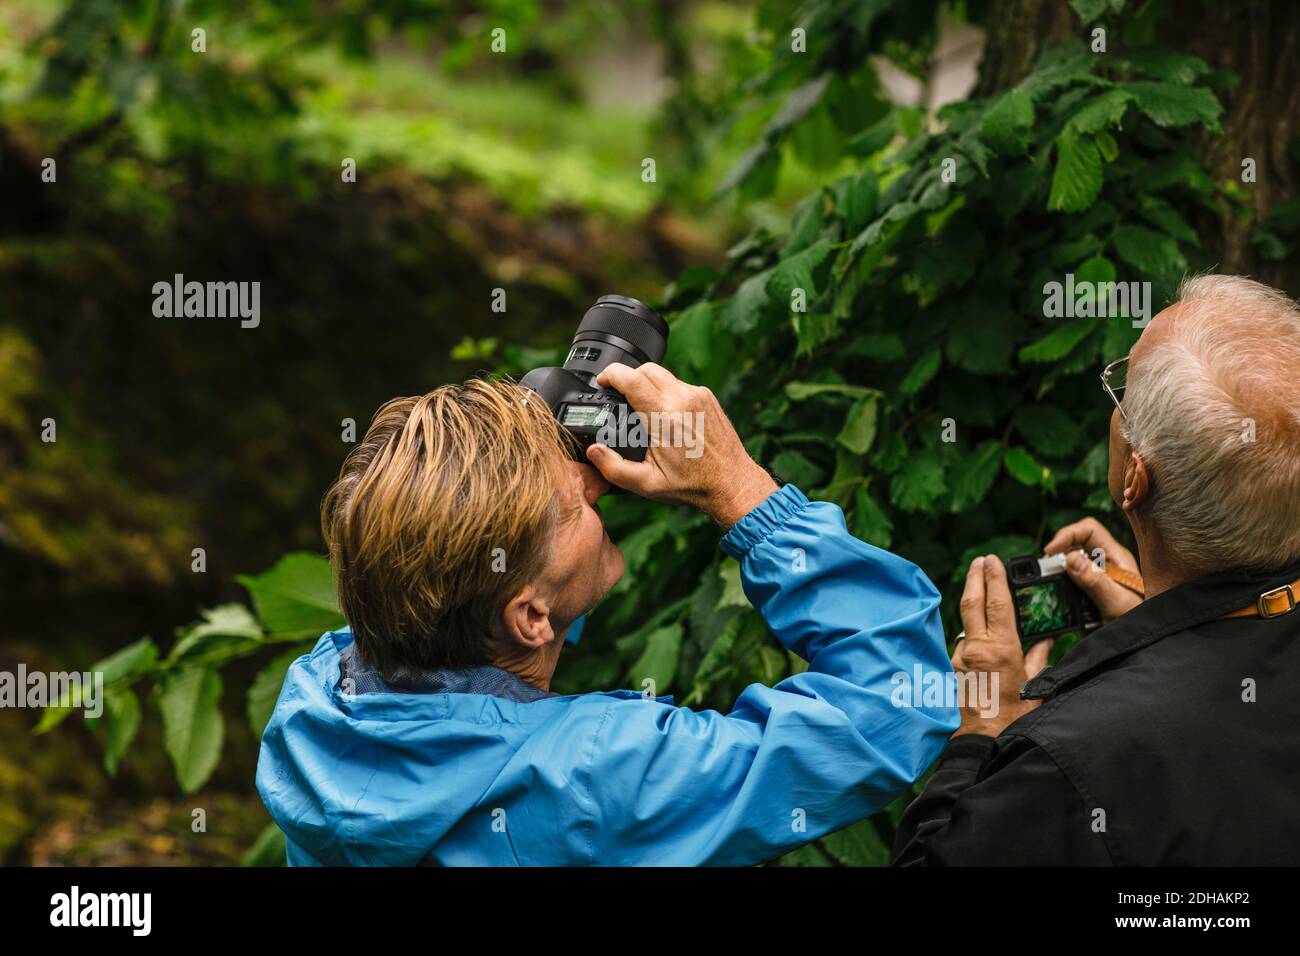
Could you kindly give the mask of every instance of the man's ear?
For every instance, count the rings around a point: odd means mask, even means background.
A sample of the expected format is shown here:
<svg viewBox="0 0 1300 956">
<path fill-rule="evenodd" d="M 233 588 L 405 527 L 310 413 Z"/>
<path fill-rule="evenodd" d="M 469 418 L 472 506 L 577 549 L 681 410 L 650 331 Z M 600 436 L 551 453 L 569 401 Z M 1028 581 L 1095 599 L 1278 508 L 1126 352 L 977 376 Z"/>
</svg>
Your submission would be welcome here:
<svg viewBox="0 0 1300 956">
<path fill-rule="evenodd" d="M 507 642 L 522 649 L 537 650 L 551 643 L 556 638 L 551 624 L 549 604 L 534 585 L 527 584 L 507 602 L 503 611 L 502 621 Z"/>
<path fill-rule="evenodd" d="M 1123 510 L 1131 514 L 1148 501 L 1152 492 L 1151 479 L 1145 463 L 1137 451 L 1130 450 L 1124 466 L 1122 499 L 1120 503 Z"/>
</svg>

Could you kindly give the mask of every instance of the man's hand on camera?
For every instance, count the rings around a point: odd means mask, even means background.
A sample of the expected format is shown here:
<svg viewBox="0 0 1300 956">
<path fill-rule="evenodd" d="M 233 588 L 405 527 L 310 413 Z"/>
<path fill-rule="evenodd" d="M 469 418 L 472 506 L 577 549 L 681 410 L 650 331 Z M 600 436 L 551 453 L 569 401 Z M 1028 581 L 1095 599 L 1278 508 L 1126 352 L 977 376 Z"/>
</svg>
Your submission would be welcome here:
<svg viewBox="0 0 1300 956">
<path fill-rule="evenodd" d="M 1004 566 L 995 555 L 975 558 L 969 569 L 959 609 L 965 636 L 958 639 L 952 657 L 953 669 L 959 673 L 986 673 L 996 676 L 996 697 L 990 701 L 991 707 L 982 707 L 983 701 L 964 700 L 961 704 L 961 724 L 955 734 L 977 733 L 996 737 L 1018 718 L 1038 706 L 1038 701 L 1023 701 L 1018 694 L 1025 682 L 1040 672 L 1047 664 L 1052 643 L 1050 639 L 1035 643 L 1026 654 L 1022 649 L 1015 622 L 1015 612 Z M 990 678 L 990 689 L 995 689 Z"/>
<path fill-rule="evenodd" d="M 702 510 L 721 526 L 728 529 L 778 489 L 774 479 L 751 458 L 711 390 L 684 383 L 658 364 L 646 363 L 634 369 L 615 362 L 597 376 L 597 385 L 617 390 L 647 422 L 654 412 L 681 415 L 692 430 L 692 448 L 665 446 L 662 440 L 651 444 L 644 462 L 629 461 L 604 445 L 594 444 L 587 450 L 587 457 L 609 482 L 638 495 L 660 501 L 687 504 Z M 699 453 L 688 458 L 687 451 Z"/>
<path fill-rule="evenodd" d="M 1135 607 L 1142 599 L 1132 591 L 1116 582 L 1097 566 L 1093 557 L 1098 551 L 1104 555 L 1104 560 L 1135 574 L 1139 573 L 1137 562 L 1131 552 L 1120 544 L 1096 519 L 1089 517 L 1060 529 L 1045 548 L 1045 554 L 1052 555 L 1069 552 L 1066 562 L 1066 571 L 1071 579 L 1096 605 L 1106 624 Z"/>
</svg>

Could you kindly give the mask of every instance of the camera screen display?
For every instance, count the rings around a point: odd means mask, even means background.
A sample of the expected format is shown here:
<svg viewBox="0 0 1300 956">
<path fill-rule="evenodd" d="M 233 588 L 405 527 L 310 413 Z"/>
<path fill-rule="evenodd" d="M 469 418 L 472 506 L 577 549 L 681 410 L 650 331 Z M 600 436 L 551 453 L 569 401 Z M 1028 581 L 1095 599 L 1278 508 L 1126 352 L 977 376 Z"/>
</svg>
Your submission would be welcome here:
<svg viewBox="0 0 1300 956">
<path fill-rule="evenodd" d="M 603 405 L 581 405 L 569 404 L 562 410 L 561 424 L 567 427 L 599 427 L 604 421 L 608 413 L 608 407 Z"/>
<path fill-rule="evenodd" d="M 1067 628 L 1072 625 L 1071 609 L 1062 592 L 1059 582 L 1044 582 L 1015 589 L 1014 598 L 1025 637 Z"/>
</svg>

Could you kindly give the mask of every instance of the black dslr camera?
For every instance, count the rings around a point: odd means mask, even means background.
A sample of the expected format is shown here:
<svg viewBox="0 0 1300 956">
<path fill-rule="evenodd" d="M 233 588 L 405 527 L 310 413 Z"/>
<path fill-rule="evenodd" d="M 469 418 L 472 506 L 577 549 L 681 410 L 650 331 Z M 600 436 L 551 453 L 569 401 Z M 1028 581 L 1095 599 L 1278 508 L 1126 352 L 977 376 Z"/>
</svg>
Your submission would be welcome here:
<svg viewBox="0 0 1300 956">
<path fill-rule="evenodd" d="M 618 295 L 606 295 L 599 298 L 582 319 L 563 367 L 540 367 L 525 374 L 519 383 L 544 399 L 560 424 L 576 439 L 574 458 L 584 462 L 586 449 L 595 442 L 607 445 L 629 460 L 644 461 L 648 448 L 640 418 L 618 392 L 596 385 L 596 376 L 609 365 L 618 362 L 633 368 L 648 362 L 660 363 L 666 351 L 669 326 L 655 311 L 636 299 Z"/>
<path fill-rule="evenodd" d="M 1069 632 L 1091 630 L 1102 625 L 1101 615 L 1096 606 L 1065 573 L 1065 554 L 1039 558 L 1031 555 L 1012 558 L 1006 563 L 1009 585 L 1012 593 L 1018 633 L 1024 646 Z"/>
</svg>

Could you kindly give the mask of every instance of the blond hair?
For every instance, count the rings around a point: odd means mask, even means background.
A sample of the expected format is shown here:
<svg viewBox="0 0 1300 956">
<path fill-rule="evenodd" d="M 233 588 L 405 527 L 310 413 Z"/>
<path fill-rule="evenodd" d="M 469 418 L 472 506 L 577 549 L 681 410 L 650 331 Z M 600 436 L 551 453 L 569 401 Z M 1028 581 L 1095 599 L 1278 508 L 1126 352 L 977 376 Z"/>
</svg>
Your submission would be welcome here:
<svg viewBox="0 0 1300 956">
<path fill-rule="evenodd" d="M 1129 373 L 1124 399 L 1123 436 L 1151 468 L 1154 487 L 1150 518 L 1172 551 L 1191 568 L 1204 571 L 1233 567 L 1280 567 L 1300 558 L 1300 315 L 1295 302 L 1279 291 L 1240 276 L 1205 275 L 1186 280 L 1179 291 L 1180 308 L 1170 333 L 1144 352 Z"/>
<path fill-rule="evenodd" d="M 557 500 L 566 452 L 564 438 L 546 404 L 513 382 L 473 379 L 462 385 L 447 385 L 421 396 L 394 399 L 378 410 L 364 438 L 346 458 L 339 476 L 322 500 L 322 527 L 336 578 L 340 602 L 364 661 L 390 679 L 411 669 L 456 668 L 488 663 L 490 637 L 507 600 L 546 567 L 557 518 Z"/>
</svg>

